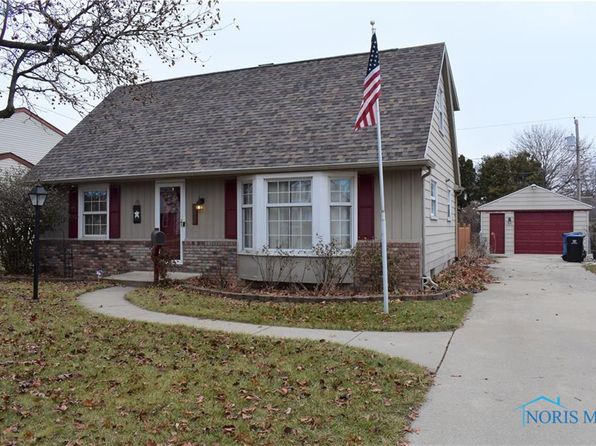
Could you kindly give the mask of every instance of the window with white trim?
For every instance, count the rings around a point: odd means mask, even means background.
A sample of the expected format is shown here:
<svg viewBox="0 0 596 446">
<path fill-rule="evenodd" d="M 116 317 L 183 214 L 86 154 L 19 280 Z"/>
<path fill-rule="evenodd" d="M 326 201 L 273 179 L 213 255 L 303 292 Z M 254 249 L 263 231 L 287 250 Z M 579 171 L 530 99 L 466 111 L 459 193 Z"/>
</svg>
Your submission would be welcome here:
<svg viewBox="0 0 596 446">
<path fill-rule="evenodd" d="M 448 191 L 447 204 L 447 221 L 451 221 L 452 219 L 452 207 L 453 193 L 452 189 L 449 189 Z"/>
<path fill-rule="evenodd" d="M 430 216 L 432 218 L 437 218 L 437 183 L 435 180 L 431 180 L 430 183 L 430 203 L 431 201 Z"/>
<path fill-rule="evenodd" d="M 82 211 L 83 221 L 83 230 L 82 232 L 83 236 L 107 236 L 108 218 L 108 194 L 107 189 L 89 190 L 82 191 L 82 203 L 83 207 Z"/>
<path fill-rule="evenodd" d="M 350 249 L 352 245 L 352 179 L 348 178 L 335 178 L 330 180 L 330 237 L 337 247 L 343 249 Z"/>
<path fill-rule="evenodd" d="M 242 202 L 241 206 L 242 210 L 242 247 L 246 249 L 253 248 L 253 183 L 244 183 L 242 186 Z"/>
<path fill-rule="evenodd" d="M 292 179 L 288 180 L 267 180 L 267 211 L 268 247 L 272 249 L 312 249 L 312 195 L 311 191 L 312 183 L 311 179 Z"/>
<path fill-rule="evenodd" d="M 438 101 L 439 123 L 439 129 L 441 134 L 444 135 L 446 132 L 447 127 L 446 122 L 446 115 L 445 117 L 446 109 L 444 89 L 442 85 L 440 85 L 438 93 Z"/>
</svg>

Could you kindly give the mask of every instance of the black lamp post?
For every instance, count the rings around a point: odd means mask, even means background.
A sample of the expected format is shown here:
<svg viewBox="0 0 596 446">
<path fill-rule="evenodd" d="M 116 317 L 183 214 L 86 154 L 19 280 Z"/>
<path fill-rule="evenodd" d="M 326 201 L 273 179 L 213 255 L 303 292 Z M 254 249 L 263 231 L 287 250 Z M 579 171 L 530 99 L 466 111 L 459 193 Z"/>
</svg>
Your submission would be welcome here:
<svg viewBox="0 0 596 446">
<path fill-rule="evenodd" d="M 39 266 L 39 242 L 40 220 L 40 212 L 41 208 L 45 202 L 48 193 L 39 182 L 28 194 L 33 206 L 35 210 L 34 235 L 34 249 L 33 294 L 33 299 L 38 301 Z"/>
</svg>

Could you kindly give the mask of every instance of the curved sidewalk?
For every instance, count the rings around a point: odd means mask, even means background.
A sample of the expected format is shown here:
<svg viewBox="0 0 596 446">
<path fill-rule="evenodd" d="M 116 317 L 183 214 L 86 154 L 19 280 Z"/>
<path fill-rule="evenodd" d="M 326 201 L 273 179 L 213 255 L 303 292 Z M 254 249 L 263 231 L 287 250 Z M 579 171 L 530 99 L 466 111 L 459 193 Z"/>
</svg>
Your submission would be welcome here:
<svg viewBox="0 0 596 446">
<path fill-rule="evenodd" d="M 400 357 L 422 365 L 433 371 L 437 369 L 452 336 L 452 332 L 381 332 L 334 330 L 282 327 L 206 319 L 162 313 L 142 309 L 125 299 L 125 295 L 135 288 L 129 287 L 112 287 L 84 294 L 78 297 L 80 303 L 91 311 L 113 317 L 130 320 L 175 325 L 184 325 L 203 329 L 262 336 L 300 339 L 323 340 L 351 346 L 369 349 L 392 356 Z"/>
</svg>

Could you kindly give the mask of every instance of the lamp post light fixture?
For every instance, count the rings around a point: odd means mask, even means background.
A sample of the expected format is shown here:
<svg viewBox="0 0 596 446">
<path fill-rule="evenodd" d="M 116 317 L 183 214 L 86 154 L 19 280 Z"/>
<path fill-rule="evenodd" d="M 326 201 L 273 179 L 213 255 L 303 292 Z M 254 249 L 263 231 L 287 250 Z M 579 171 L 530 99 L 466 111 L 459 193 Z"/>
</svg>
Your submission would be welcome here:
<svg viewBox="0 0 596 446">
<path fill-rule="evenodd" d="M 28 194 L 35 211 L 34 224 L 34 248 L 33 271 L 33 299 L 38 301 L 39 265 L 39 243 L 40 221 L 40 211 L 45 202 L 48 193 L 42 185 L 38 183 Z"/>
</svg>

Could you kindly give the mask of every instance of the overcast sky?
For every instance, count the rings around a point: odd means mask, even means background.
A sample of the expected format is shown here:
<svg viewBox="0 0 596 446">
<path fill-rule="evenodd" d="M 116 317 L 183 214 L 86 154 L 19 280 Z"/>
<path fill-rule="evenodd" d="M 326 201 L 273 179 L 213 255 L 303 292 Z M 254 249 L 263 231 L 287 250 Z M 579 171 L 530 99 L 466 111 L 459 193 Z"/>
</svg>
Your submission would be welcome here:
<svg viewBox="0 0 596 446">
<path fill-rule="evenodd" d="M 528 124 L 508 125 L 540 120 L 573 132 L 573 116 L 580 116 L 580 133 L 589 138 L 596 136 L 596 3 L 473 3 L 469 2 L 329 3 L 257 3 L 224 1 L 221 5 L 224 24 L 235 19 L 240 28 L 229 27 L 198 46 L 205 66 L 186 61 L 172 69 L 161 65 L 158 60 L 147 60 L 146 69 L 153 80 L 253 66 L 264 63 L 277 63 L 368 51 L 370 43 L 370 18 L 376 19 L 380 50 L 446 41 L 462 111 L 456 113 L 459 151 L 470 158 L 478 159 L 485 155 L 509 149 L 511 138 Z M 70 131 L 80 117 L 64 106 L 52 112 L 44 103 L 39 113 L 63 130 Z"/>
</svg>

